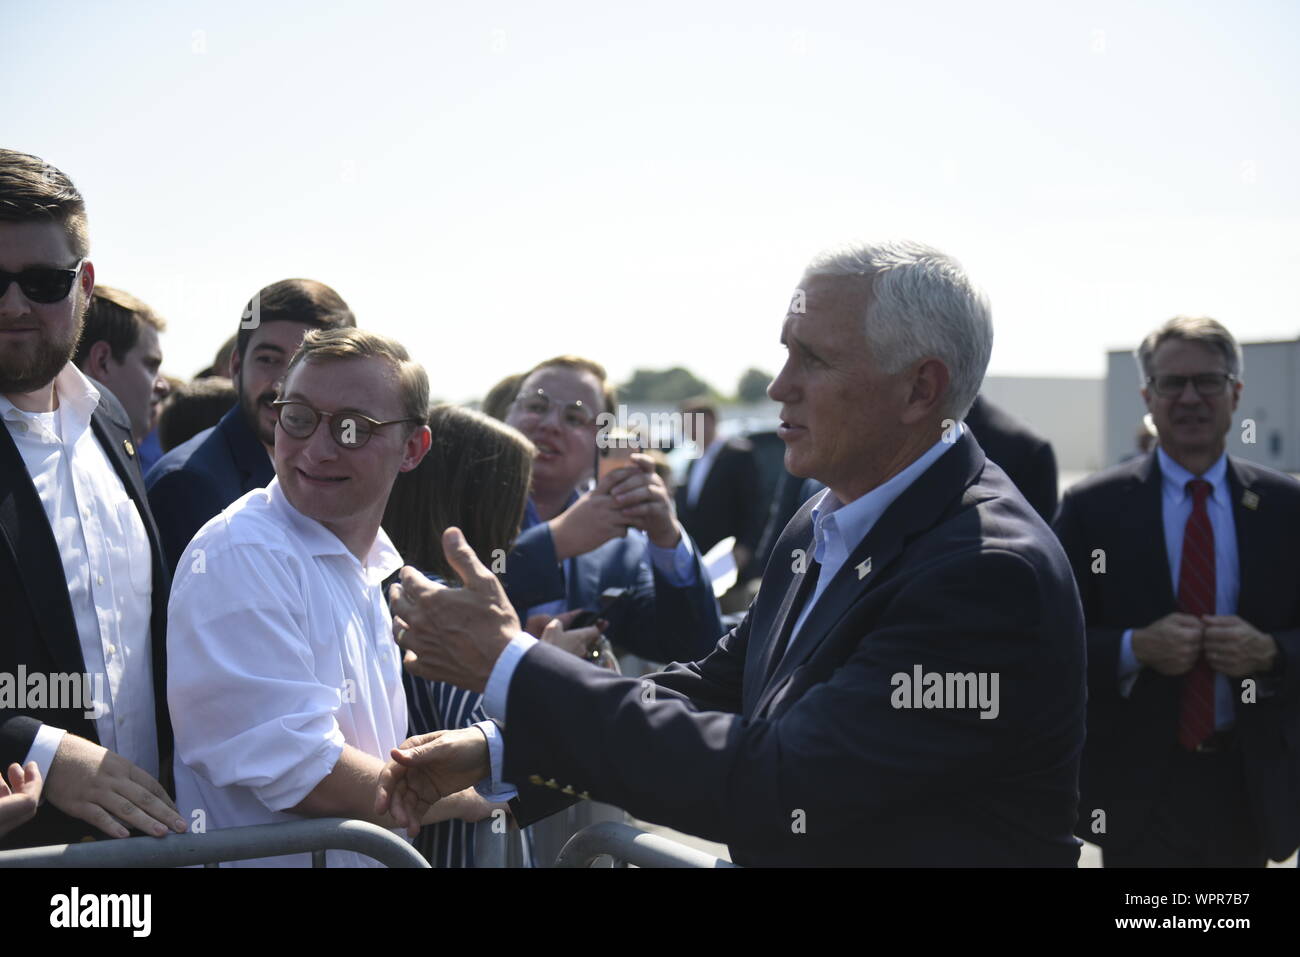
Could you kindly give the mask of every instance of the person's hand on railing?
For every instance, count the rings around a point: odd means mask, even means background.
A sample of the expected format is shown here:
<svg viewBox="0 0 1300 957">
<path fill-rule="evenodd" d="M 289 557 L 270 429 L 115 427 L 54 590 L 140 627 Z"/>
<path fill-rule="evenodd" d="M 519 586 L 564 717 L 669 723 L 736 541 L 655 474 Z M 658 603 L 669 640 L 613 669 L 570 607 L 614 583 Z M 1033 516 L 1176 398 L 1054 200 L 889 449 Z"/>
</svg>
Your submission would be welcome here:
<svg viewBox="0 0 1300 957">
<path fill-rule="evenodd" d="M 43 783 L 37 764 L 33 761 L 24 767 L 16 763 L 10 765 L 8 771 L 8 784 L 0 775 L 0 837 L 35 817 L 38 806 Z"/>
<path fill-rule="evenodd" d="M 54 756 L 44 788 L 45 799 L 65 813 L 93 825 L 110 837 L 124 838 L 129 836 L 128 825 L 148 834 L 161 837 L 170 831 L 185 833 L 186 825 L 166 791 L 152 776 L 125 758 L 86 739 L 66 732 Z"/>
<path fill-rule="evenodd" d="M 485 798 L 472 786 L 443 798 L 424 815 L 423 823 L 428 824 L 438 821 L 457 819 L 473 823 L 489 818 L 499 809 L 508 817 L 510 813 L 508 803 L 491 802 Z"/>
<path fill-rule="evenodd" d="M 470 728 L 438 731 L 409 738 L 391 752 L 393 760 L 387 763 L 380 774 L 375 809 L 378 814 L 389 813 L 396 823 L 414 836 L 431 806 L 470 787 L 491 774 L 486 737 L 477 727 Z"/>
</svg>

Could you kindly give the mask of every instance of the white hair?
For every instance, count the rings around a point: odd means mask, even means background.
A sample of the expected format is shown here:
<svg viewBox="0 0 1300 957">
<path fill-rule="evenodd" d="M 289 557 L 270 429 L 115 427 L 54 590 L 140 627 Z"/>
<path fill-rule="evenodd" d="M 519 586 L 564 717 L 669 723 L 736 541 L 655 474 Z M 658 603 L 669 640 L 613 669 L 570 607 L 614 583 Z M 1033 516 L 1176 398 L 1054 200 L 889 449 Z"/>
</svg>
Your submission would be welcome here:
<svg viewBox="0 0 1300 957">
<path fill-rule="evenodd" d="M 913 362 L 930 356 L 941 360 L 949 371 L 950 385 L 941 410 L 946 416 L 963 419 L 980 390 L 991 353 L 993 333 L 989 303 L 956 260 L 924 244 L 905 240 L 838 247 L 816 255 L 805 270 L 805 276 L 862 277 L 868 281 L 868 294 L 864 297 L 863 328 L 874 359 L 886 373 L 895 374 Z"/>
</svg>

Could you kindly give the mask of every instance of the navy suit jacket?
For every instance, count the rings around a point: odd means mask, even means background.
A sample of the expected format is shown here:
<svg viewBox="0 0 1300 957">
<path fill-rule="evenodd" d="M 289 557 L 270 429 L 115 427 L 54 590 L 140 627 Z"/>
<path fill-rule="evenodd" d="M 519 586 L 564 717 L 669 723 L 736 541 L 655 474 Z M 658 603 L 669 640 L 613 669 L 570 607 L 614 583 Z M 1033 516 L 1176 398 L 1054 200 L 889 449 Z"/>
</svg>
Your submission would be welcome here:
<svg viewBox="0 0 1300 957">
<path fill-rule="evenodd" d="M 507 557 L 501 579 L 511 602 L 521 617 L 531 607 L 564 598 L 568 607 L 600 610 L 600 595 L 607 588 L 631 589 L 631 600 L 609 616 L 608 638 L 619 647 L 654 662 L 689 661 L 708 653 L 723 632 L 719 611 L 708 576 L 695 549 L 696 583 L 686 587 L 673 586 L 652 565 L 644 535 L 630 532 L 572 560 L 573 570 L 567 588 L 562 565 L 557 559 L 548 523 L 540 523 L 522 532 Z"/>
<path fill-rule="evenodd" d="M 892 503 L 827 587 L 787 655 L 778 653 L 813 585 L 792 555 L 812 548 L 811 504 L 806 502 L 784 530 L 747 617 L 703 661 L 671 667 L 646 682 L 606 674 L 540 642 L 525 654 L 512 677 L 506 714 L 504 779 L 614 803 L 638 817 L 729 844 L 734 862 L 744 865 L 909 865 L 1012 864 L 1074 866 L 1077 777 L 1084 736 L 1086 662 L 1082 614 L 1071 569 L 1054 535 L 967 433 Z M 919 666 L 926 672 L 999 675 L 999 714 L 985 720 L 977 708 L 895 708 L 897 677 Z"/>
<path fill-rule="evenodd" d="M 267 486 L 274 476 L 274 467 L 265 449 L 245 422 L 240 408 L 237 404 L 213 427 L 200 433 L 168 452 L 149 470 L 146 479 L 151 506 L 161 534 L 169 571 L 174 571 L 193 537 L 204 524 L 226 507 L 251 490 Z"/>
<path fill-rule="evenodd" d="M 1163 795 L 1178 750 L 1177 727 L 1183 679 L 1142 668 L 1128 697 L 1120 696 L 1118 674 L 1122 634 L 1126 629 L 1144 627 L 1177 609 L 1164 534 L 1160 467 L 1155 452 L 1097 473 L 1066 490 L 1055 526 L 1075 570 L 1086 616 L 1089 663 L 1088 741 L 1082 768 L 1079 834 L 1104 847 L 1123 848 L 1141 833 L 1155 804 Z M 1276 639 L 1281 657 L 1270 674 L 1258 676 L 1255 703 L 1243 703 L 1240 682 L 1237 689 L 1236 719 L 1251 804 L 1270 858 L 1282 861 L 1300 844 L 1300 767 L 1300 570 L 1300 483 L 1281 473 L 1228 456 L 1227 474 L 1236 532 L 1240 581 L 1237 616 Z M 1105 811 L 1105 831 L 1094 830 L 1094 811 Z M 1096 572 L 1099 549 L 1105 555 L 1105 572 Z"/>
<path fill-rule="evenodd" d="M 15 676 L 20 665 L 29 673 L 85 673 L 86 667 L 58 547 L 44 508 L 22 458 L 7 429 L 0 424 L 0 605 L 5 619 L 0 631 L 0 671 Z M 129 419 L 115 398 L 101 386 L 100 401 L 91 418 L 91 428 L 140 515 L 151 547 L 152 575 L 150 651 L 154 689 L 160 783 L 171 792 L 172 734 L 166 695 L 166 616 L 170 585 L 170 567 L 164 561 L 132 444 Z M 85 718 L 83 708 L 4 708 L 0 710 L 0 768 L 24 760 L 43 722 L 98 743 L 95 721 Z M 35 818 L 0 840 L 0 848 L 77 842 L 102 833 L 88 824 L 66 815 L 45 801 Z"/>
<path fill-rule="evenodd" d="M 964 420 L 988 456 L 1004 470 L 1031 505 L 1047 523 L 1052 521 L 1058 506 L 1058 469 L 1054 451 L 1050 442 L 1036 433 L 1027 425 L 979 394 Z"/>
<path fill-rule="evenodd" d="M 743 439 L 732 439 L 727 441 L 719 451 L 706 477 L 695 505 L 690 506 L 688 493 L 691 474 L 699 467 L 700 459 L 692 460 L 685 479 L 676 489 L 675 496 L 678 519 L 706 554 L 718 542 L 729 536 L 735 536 L 737 543 L 753 552 L 758 547 L 767 515 L 766 503 L 761 500 L 761 480 L 758 462 L 751 443 Z"/>
</svg>

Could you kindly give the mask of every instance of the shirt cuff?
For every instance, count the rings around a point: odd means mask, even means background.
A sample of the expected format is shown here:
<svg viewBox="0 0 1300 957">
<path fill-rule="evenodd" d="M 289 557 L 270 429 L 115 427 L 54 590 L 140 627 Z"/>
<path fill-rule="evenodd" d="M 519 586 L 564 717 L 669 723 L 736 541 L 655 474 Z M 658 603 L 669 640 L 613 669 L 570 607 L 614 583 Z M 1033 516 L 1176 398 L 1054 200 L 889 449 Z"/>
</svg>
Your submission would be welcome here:
<svg viewBox="0 0 1300 957">
<path fill-rule="evenodd" d="M 29 762 L 36 761 L 43 782 L 48 782 L 50 766 L 67 731 L 42 722 L 22 764 L 24 768 Z M 44 803 L 46 789 L 43 785 L 40 803 Z"/>
<path fill-rule="evenodd" d="M 653 567 L 674 587 L 687 587 L 695 584 L 698 576 L 697 567 L 689 536 L 682 530 L 681 537 L 677 545 L 670 549 L 657 546 L 652 542 L 646 541 Z"/>
<path fill-rule="evenodd" d="M 517 790 L 501 780 L 503 764 L 504 742 L 500 730 L 494 722 L 490 720 L 476 723 L 472 726 L 478 728 L 484 735 L 488 745 L 490 765 L 490 777 L 479 782 L 475 786 L 477 792 L 488 801 L 496 803 L 505 803 L 517 796 Z"/>
<path fill-rule="evenodd" d="M 507 698 L 510 682 L 522 656 L 539 640 L 521 631 L 502 652 L 494 665 L 485 688 L 482 704 L 486 715 L 491 718 L 503 729 L 506 724 Z"/>
<path fill-rule="evenodd" d="M 1132 649 L 1132 639 L 1133 629 L 1126 629 L 1122 636 L 1119 657 L 1119 691 L 1121 696 L 1126 698 L 1130 695 L 1141 668 L 1141 664 L 1137 659 Z"/>
</svg>

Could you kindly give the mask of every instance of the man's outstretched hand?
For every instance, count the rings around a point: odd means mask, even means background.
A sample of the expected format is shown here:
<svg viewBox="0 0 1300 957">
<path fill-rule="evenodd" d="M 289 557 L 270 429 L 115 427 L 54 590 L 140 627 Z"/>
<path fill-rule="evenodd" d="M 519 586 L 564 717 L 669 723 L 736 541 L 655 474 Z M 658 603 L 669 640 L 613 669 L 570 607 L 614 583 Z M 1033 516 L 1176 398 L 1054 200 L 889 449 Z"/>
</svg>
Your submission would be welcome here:
<svg viewBox="0 0 1300 957">
<path fill-rule="evenodd" d="M 392 757 L 380 774 L 375 809 L 378 814 L 388 812 L 398 824 L 414 835 L 429 808 L 443 798 L 464 790 L 491 774 L 486 738 L 479 729 L 471 728 L 434 732 L 409 738 L 391 752 Z"/>
<path fill-rule="evenodd" d="M 431 581 L 411 567 L 402 568 L 401 582 L 389 588 L 395 640 L 405 650 L 404 663 L 407 669 L 419 677 L 446 682 L 482 694 L 499 655 L 521 630 L 519 622 L 500 582 L 478 559 L 457 527 L 448 527 L 443 536 L 444 556 L 465 586 L 457 590 Z"/>
</svg>

